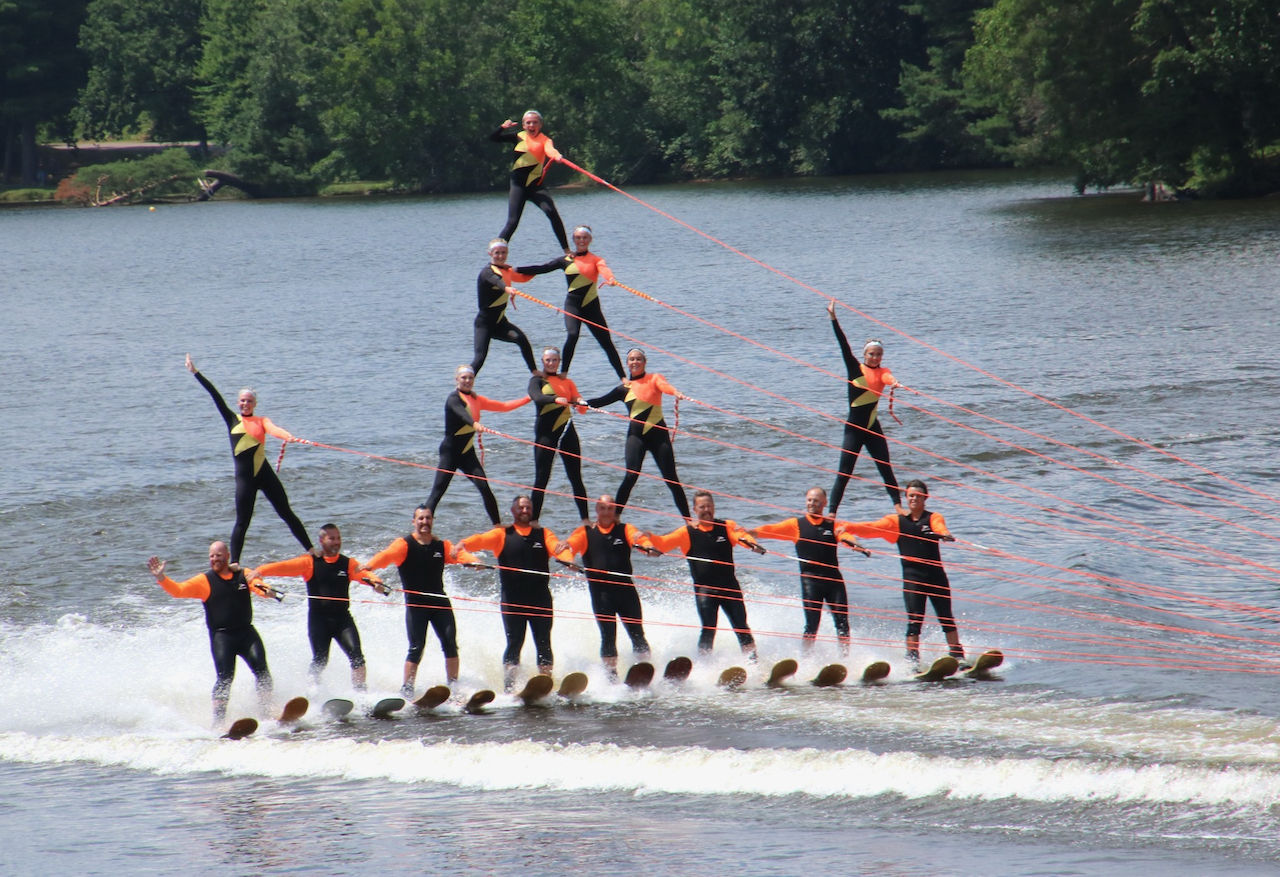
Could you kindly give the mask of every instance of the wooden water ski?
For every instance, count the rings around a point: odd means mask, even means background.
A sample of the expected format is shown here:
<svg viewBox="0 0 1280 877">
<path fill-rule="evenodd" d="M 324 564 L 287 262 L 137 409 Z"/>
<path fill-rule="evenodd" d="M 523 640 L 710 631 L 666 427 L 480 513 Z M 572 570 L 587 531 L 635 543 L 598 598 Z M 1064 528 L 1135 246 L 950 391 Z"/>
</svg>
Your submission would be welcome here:
<svg viewBox="0 0 1280 877">
<path fill-rule="evenodd" d="M 831 664 L 822 668 L 817 675 L 810 683 L 817 687 L 830 687 L 839 685 L 844 682 L 848 674 L 847 668 L 841 664 Z"/>
<path fill-rule="evenodd" d="M 306 713 L 309 707 L 309 702 L 307 698 L 299 696 L 288 701 L 284 706 L 278 721 L 283 724 L 292 723 L 302 718 Z"/>
<path fill-rule="evenodd" d="M 530 678 L 522 690 L 515 695 L 527 706 L 549 695 L 555 686 L 550 676 L 539 674 Z"/>
<path fill-rule="evenodd" d="M 476 692 L 471 696 L 463 707 L 463 711 L 468 714 L 481 714 L 484 707 L 493 701 L 496 697 L 496 693 L 493 690 L 483 689 Z"/>
<path fill-rule="evenodd" d="M 664 672 L 664 680 L 671 682 L 682 682 L 687 680 L 692 671 L 693 665 L 692 661 L 688 657 L 680 656 L 670 661 L 667 665 Z"/>
<path fill-rule="evenodd" d="M 959 663 L 957 659 L 948 655 L 936 659 L 928 670 L 915 676 L 915 680 L 923 682 L 939 682 L 956 674 L 959 668 Z"/>
<path fill-rule="evenodd" d="M 877 661 L 868 665 L 864 670 L 861 679 L 862 683 L 867 684 L 873 684 L 883 680 L 891 673 L 891 667 L 889 663 L 884 661 Z"/>
<path fill-rule="evenodd" d="M 354 706 L 353 701 L 342 699 L 332 699 L 325 702 L 322 707 L 322 713 L 331 720 L 339 720 L 343 719 L 353 710 Z"/>
<path fill-rule="evenodd" d="M 256 732 L 258 725 L 257 719 L 252 718 L 242 718 L 233 722 L 226 733 L 223 735 L 223 739 L 239 740 L 249 736 Z"/>
<path fill-rule="evenodd" d="M 414 702 L 414 706 L 420 710 L 430 710 L 435 708 L 446 702 L 452 693 L 447 686 L 433 686 L 427 690 L 422 697 Z"/>
<path fill-rule="evenodd" d="M 392 698 L 385 698 L 377 702 L 372 709 L 369 714 L 372 718 L 379 719 L 390 719 L 394 713 L 400 710 L 405 706 L 406 702 L 403 698 L 394 697 Z"/>
<path fill-rule="evenodd" d="M 585 691 L 588 686 L 589 680 L 586 674 L 581 672 L 575 672 L 567 675 L 563 678 L 558 691 L 558 695 L 565 698 L 570 698 L 575 697 Z"/>
<path fill-rule="evenodd" d="M 786 679 L 794 675 L 798 669 L 798 662 L 794 659 L 787 658 L 775 663 L 766 682 L 767 686 L 772 688 L 781 687 Z"/>
<path fill-rule="evenodd" d="M 992 649 L 981 654 L 975 661 L 973 666 L 964 672 L 965 677 L 980 680 L 988 680 L 997 678 L 992 675 L 991 671 L 1002 664 L 1004 657 L 1002 652 L 997 649 Z"/>
<path fill-rule="evenodd" d="M 744 668 L 735 666 L 729 668 L 722 672 L 718 680 L 717 684 L 721 687 L 733 690 L 740 688 L 747 680 L 748 676 L 747 672 Z"/>
<path fill-rule="evenodd" d="M 648 687 L 652 681 L 656 671 L 654 666 L 648 662 L 640 662 L 630 667 L 624 679 L 624 683 L 630 688 L 636 689 Z"/>
</svg>

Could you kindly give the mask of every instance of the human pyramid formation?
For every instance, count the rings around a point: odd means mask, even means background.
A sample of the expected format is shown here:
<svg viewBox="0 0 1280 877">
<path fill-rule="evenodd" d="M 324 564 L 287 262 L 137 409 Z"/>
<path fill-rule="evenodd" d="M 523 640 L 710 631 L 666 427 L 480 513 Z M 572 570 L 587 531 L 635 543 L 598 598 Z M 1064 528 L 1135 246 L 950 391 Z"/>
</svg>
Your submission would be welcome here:
<svg viewBox="0 0 1280 877">
<path fill-rule="evenodd" d="M 213 691 L 215 725 L 224 721 L 237 656 L 254 672 L 264 715 L 270 710 L 272 683 L 261 638 L 252 624 L 251 595 L 282 598 L 263 578 L 296 576 L 306 581 L 312 682 L 317 684 L 335 640 L 351 662 L 353 687 L 364 692 L 366 672 L 358 631 L 350 612 L 350 585 L 355 580 L 388 594 L 390 590 L 374 572 L 395 563 L 404 593 L 409 644 L 401 694 L 412 698 L 429 628 L 435 630 L 443 652 L 447 685 L 459 677 L 456 621 L 442 579 L 447 563 L 486 568 L 474 552 L 488 551 L 497 561 L 506 649 L 503 657 L 505 690 L 514 686 L 527 630 L 532 635 L 539 674 L 553 673 L 551 560 L 584 572 L 601 637 L 600 657 L 611 680 L 617 680 L 617 622 L 622 621 L 637 661 L 649 661 L 640 598 L 632 578 L 631 550 L 654 556 L 679 548 L 688 560 L 700 623 L 699 654 L 710 654 L 722 610 L 748 660 L 755 661 L 756 649 L 734 563 L 734 545 L 765 554 L 759 538 L 794 542 L 800 563 L 806 650 L 815 642 L 824 603 L 830 612 L 843 653 L 849 644 L 847 594 L 837 558 L 840 543 L 869 555 L 855 537 L 878 537 L 898 545 L 903 565 L 907 658 L 916 664 L 926 601 L 932 601 L 953 657 L 964 661 L 937 544 L 953 540 L 941 515 L 925 510 L 928 491 L 923 481 L 908 482 L 905 509 L 877 413 L 884 390 L 902 386 L 881 363 L 882 344 L 868 340 L 859 363 L 836 318 L 834 300 L 827 310 L 848 371 L 849 407 L 830 513 L 822 487 L 807 491 L 804 515 L 747 530 L 731 520 L 716 518 L 713 493 L 697 490 L 691 510 L 679 477 L 661 398 L 689 399 L 659 375 L 647 373 L 644 351 L 631 349 L 624 369 L 601 309 L 598 287 L 618 283 L 603 259 L 590 252 L 592 230 L 583 224 L 573 229 L 571 249 L 557 207 L 544 186 L 549 165 L 563 158 L 542 130 L 542 116 L 530 109 L 519 126 L 508 118 L 489 139 L 514 146 L 507 224 L 488 248 L 489 260 L 478 276 L 473 361 L 455 370 L 456 390 L 446 399 L 444 435 L 431 496 L 413 511 L 412 529 L 364 564 L 342 554 L 339 527 L 326 523 L 315 547 L 266 457 L 265 436 L 308 444 L 255 413 L 257 394 L 242 389 L 235 413 L 187 355 L 186 366 L 211 396 L 229 431 L 235 466 L 235 518 L 230 541 L 210 545 L 208 571 L 179 583 L 165 575 L 165 561 L 151 557 L 147 567 L 169 595 L 203 600 L 217 679 Z M 482 411 L 511 411 L 532 401 L 536 405 L 534 491 L 516 497 L 510 507 L 512 523 L 504 526 L 477 449 Z M 615 495 L 600 495 L 591 522 L 573 413 L 623 402 L 628 412 L 624 478 Z M 527 336 L 507 318 L 506 309 L 520 282 L 561 270 L 567 279 L 564 349 L 544 348 L 539 367 Z M 666 535 L 647 533 L 620 519 L 647 453 L 653 457 L 685 523 Z M 290 560 L 242 570 L 239 559 L 259 490 L 308 552 Z M 454 542 L 435 536 L 433 515 L 456 470 L 464 473 L 478 489 L 494 529 Z M 860 452 L 872 455 L 896 511 L 875 522 L 838 521 L 835 515 Z M 531 374 L 527 397 L 507 402 L 491 400 L 473 390 L 493 339 L 517 345 Z M 520 267 L 508 265 L 508 243 L 530 201 L 544 211 L 565 254 L 544 264 Z M 599 343 L 621 381 L 599 398 L 584 399 L 567 373 L 584 322 Z M 557 451 L 567 474 L 582 524 L 564 541 L 539 524 L 545 493 Z"/>
</svg>

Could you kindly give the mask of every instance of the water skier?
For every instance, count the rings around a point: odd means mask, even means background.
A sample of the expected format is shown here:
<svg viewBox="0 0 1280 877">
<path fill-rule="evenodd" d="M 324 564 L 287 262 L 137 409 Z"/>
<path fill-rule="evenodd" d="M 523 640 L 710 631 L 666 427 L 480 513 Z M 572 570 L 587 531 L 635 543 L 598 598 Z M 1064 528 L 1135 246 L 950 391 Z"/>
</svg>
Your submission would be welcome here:
<svg viewBox="0 0 1280 877">
<path fill-rule="evenodd" d="M 329 523 L 320 528 L 319 538 L 321 557 L 305 554 L 290 560 L 263 564 L 250 573 L 263 577 L 300 577 L 306 582 L 308 597 L 308 638 L 313 653 L 309 673 L 312 686 L 318 686 L 321 674 L 327 665 L 332 641 L 336 641 L 350 662 L 353 688 L 360 693 L 366 689 L 366 667 L 358 630 L 350 611 L 350 583 L 358 580 L 385 595 L 390 591 L 374 576 L 361 570 L 361 563 L 341 553 L 341 533 L 336 525 Z"/>
<path fill-rule="evenodd" d="M 670 432 L 664 419 L 661 402 L 664 394 L 684 400 L 689 398 L 669 384 L 661 374 L 646 374 L 647 359 L 643 351 L 634 348 L 628 352 L 627 361 L 631 376 L 605 395 L 586 401 L 590 407 L 598 408 L 620 401 L 625 402 L 630 419 L 626 440 L 624 460 L 627 472 L 616 494 L 619 508 L 625 507 L 640 472 L 646 452 L 653 457 L 682 517 L 691 519 L 687 497 L 678 476 Z"/>
<path fill-rule="evenodd" d="M 557 559 L 567 563 L 576 555 L 582 555 L 594 614 L 601 633 L 601 658 L 611 678 L 617 678 L 617 619 L 621 621 L 631 641 L 636 661 L 649 661 L 650 648 L 643 631 L 641 602 L 632 578 L 631 550 L 636 548 L 652 556 L 661 554 L 645 535 L 632 525 L 621 523 L 617 515 L 618 509 L 613 497 L 607 494 L 601 496 L 595 504 L 596 522 L 576 529 L 561 546 Z"/>
<path fill-rule="evenodd" d="M 551 139 L 542 133 L 543 120 L 539 111 L 530 109 L 523 115 L 519 131 L 511 130 L 517 127 L 515 120 L 507 119 L 490 137 L 490 141 L 514 143 L 514 162 L 511 172 L 507 223 L 498 236 L 507 241 L 511 240 L 518 226 L 526 203 L 532 202 L 548 217 L 558 243 L 567 256 L 570 252 L 564 225 L 552 198 L 543 188 L 550 162 L 562 158 Z"/>
<path fill-rule="evenodd" d="M 876 522 L 849 523 L 847 530 L 854 535 L 866 538 L 880 538 L 897 545 L 902 565 L 904 602 L 907 614 L 906 649 L 908 659 L 919 664 L 919 639 L 927 603 L 931 602 L 949 646 L 949 653 L 964 665 L 965 659 L 952 609 L 950 584 L 940 559 L 939 541 L 955 542 L 955 538 L 949 533 L 942 515 L 927 510 L 928 488 L 924 481 L 913 479 L 906 486 L 907 513 L 888 515 Z"/>
<path fill-rule="evenodd" d="M 467 552 L 488 551 L 498 559 L 501 613 L 507 644 L 503 657 L 505 691 L 512 689 L 527 629 L 532 633 L 539 674 L 551 675 L 554 662 L 551 641 L 553 606 L 549 582 L 549 562 L 558 550 L 559 542 L 550 530 L 534 524 L 532 518 L 532 502 L 528 496 L 519 495 L 510 506 L 514 524 L 467 537 L 460 544 L 460 548 Z"/>
<path fill-rule="evenodd" d="M 232 530 L 230 546 L 231 565 L 238 566 L 247 532 L 253 513 L 258 491 L 262 492 L 299 542 L 309 551 L 313 550 L 313 544 L 303 524 L 291 508 L 285 491 L 276 473 L 266 461 L 265 436 L 269 434 L 287 442 L 308 443 L 277 426 L 268 418 L 253 415 L 258 399 L 256 391 L 248 388 L 242 389 L 238 397 L 239 414 L 231 411 L 218 391 L 198 370 L 188 353 L 185 363 L 186 367 L 209 393 L 228 428 L 233 454 L 235 477 L 235 520 Z"/>
<path fill-rule="evenodd" d="M 475 371 L 470 365 L 460 365 L 455 372 L 456 389 L 446 398 L 445 413 L 445 435 L 439 447 L 439 460 L 431 493 L 425 504 L 433 513 L 448 487 L 456 470 L 462 471 L 472 482 L 480 493 L 487 513 L 495 527 L 501 521 L 497 501 L 488 485 L 488 481 L 476 448 L 478 433 L 485 431 L 479 422 L 482 411 L 511 411 L 531 401 L 528 396 L 508 402 L 492 400 L 474 393 Z"/>
<path fill-rule="evenodd" d="M 542 376 L 535 375 L 529 380 L 528 393 L 536 408 L 534 460 L 535 464 L 534 488 L 532 494 L 533 520 L 539 520 L 554 461 L 558 453 L 574 495 L 574 500 L 583 524 L 588 524 L 588 507 L 582 474 L 581 445 L 572 417 L 574 406 L 580 414 L 586 410 L 585 403 L 574 382 L 559 371 L 562 356 L 557 348 L 549 347 L 542 351 Z"/>
<path fill-rule="evenodd" d="M 838 471 L 830 498 L 831 515 L 836 516 L 847 485 L 861 451 L 865 448 L 875 462 L 887 491 L 898 513 L 902 515 L 901 492 L 890 462 L 888 445 L 878 415 L 878 404 L 886 387 L 893 388 L 904 386 L 882 365 L 883 345 L 877 339 L 868 339 L 863 350 L 864 361 L 860 363 L 853 354 L 847 339 L 837 319 L 834 299 L 827 308 L 833 330 L 840 346 L 847 373 L 849 404 Z"/>
<path fill-rule="evenodd" d="M 216 541 L 209 548 L 209 571 L 178 583 L 165 574 L 166 562 L 157 556 L 149 557 L 148 568 L 158 584 L 171 596 L 202 600 L 216 675 L 216 681 L 212 693 L 214 727 L 224 723 L 237 658 L 241 658 L 255 675 L 260 712 L 264 717 L 270 712 L 273 687 L 263 643 L 252 623 L 253 612 L 251 596 L 269 597 L 273 593 L 258 580 L 230 567 L 230 552 L 226 542 Z"/>
<path fill-rule="evenodd" d="M 537 275 L 561 270 L 565 273 L 568 289 L 563 308 L 567 335 L 563 347 L 563 366 L 565 373 L 569 371 L 584 320 L 620 379 L 625 377 L 621 359 L 614 344 L 599 301 L 599 284 L 612 285 L 616 283 L 615 277 L 603 259 L 591 253 L 589 248 L 593 238 L 590 227 L 583 225 L 575 228 L 573 234 L 574 251 L 544 264 L 520 267 L 515 270 L 521 274 Z"/>
<path fill-rule="evenodd" d="M 719 611 L 723 611 L 737 637 L 742 652 L 753 663 L 756 659 L 756 646 L 748 624 L 744 597 L 736 575 L 733 552 L 734 545 L 741 545 L 761 555 L 767 553 L 744 529 L 732 520 L 715 518 L 714 498 L 708 491 L 698 490 L 694 497 L 695 522 L 679 528 L 664 536 L 650 535 L 652 547 L 663 553 L 679 547 L 687 557 L 694 586 L 697 609 L 702 627 L 698 645 L 700 655 L 709 655 L 713 648 Z"/>
<path fill-rule="evenodd" d="M 506 318 L 507 307 L 516 291 L 513 284 L 529 281 L 533 275 L 518 274 L 507 262 L 509 251 L 508 241 L 500 238 L 490 242 L 488 249 L 490 260 L 477 277 L 477 295 L 478 311 L 474 321 L 474 332 L 472 370 L 478 374 L 486 359 L 491 341 L 498 341 L 517 345 L 529 371 L 536 374 L 537 368 L 530 342 L 523 332 Z"/>
<path fill-rule="evenodd" d="M 405 662 L 401 695 L 407 699 L 412 698 L 417 673 L 427 639 L 428 627 L 434 628 L 444 656 L 446 684 L 453 686 L 459 677 L 459 658 L 456 636 L 457 627 L 450 600 L 445 594 L 443 579 L 444 566 L 449 563 L 475 563 L 477 559 L 469 553 L 459 552 L 451 542 L 437 538 L 433 532 L 434 514 L 423 504 L 414 510 L 411 533 L 395 540 L 360 568 L 359 572 L 378 570 L 392 564 L 397 566 L 405 599 L 405 618 L 409 647 Z"/>
<path fill-rule="evenodd" d="M 805 516 L 753 528 L 750 532 L 756 539 L 776 539 L 794 543 L 800 560 L 801 589 L 805 621 L 803 636 L 804 649 L 809 650 L 815 642 L 824 602 L 830 612 L 842 653 L 847 653 L 850 634 L 847 591 L 839 566 L 838 545 L 842 541 L 855 550 L 864 551 L 851 536 L 841 539 L 841 529 L 847 525 L 825 514 L 826 492 L 815 486 L 805 494 Z"/>
</svg>

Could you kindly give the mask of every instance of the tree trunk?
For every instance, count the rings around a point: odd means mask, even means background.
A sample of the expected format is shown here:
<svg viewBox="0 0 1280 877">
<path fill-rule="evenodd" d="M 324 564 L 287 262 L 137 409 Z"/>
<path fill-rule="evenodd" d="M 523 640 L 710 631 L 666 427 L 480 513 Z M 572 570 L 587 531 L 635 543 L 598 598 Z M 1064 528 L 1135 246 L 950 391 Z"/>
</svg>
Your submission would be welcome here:
<svg viewBox="0 0 1280 877">
<path fill-rule="evenodd" d="M 23 120 L 21 124 L 20 136 L 21 140 L 21 183 L 26 186 L 36 186 L 37 160 L 38 156 L 36 146 L 36 122 L 32 120 Z"/>
<path fill-rule="evenodd" d="M 233 174 L 223 171 L 206 169 L 204 172 L 205 176 L 222 184 L 239 189 L 244 192 L 252 198 L 264 197 L 264 190 L 261 185 L 244 180 Z"/>
</svg>

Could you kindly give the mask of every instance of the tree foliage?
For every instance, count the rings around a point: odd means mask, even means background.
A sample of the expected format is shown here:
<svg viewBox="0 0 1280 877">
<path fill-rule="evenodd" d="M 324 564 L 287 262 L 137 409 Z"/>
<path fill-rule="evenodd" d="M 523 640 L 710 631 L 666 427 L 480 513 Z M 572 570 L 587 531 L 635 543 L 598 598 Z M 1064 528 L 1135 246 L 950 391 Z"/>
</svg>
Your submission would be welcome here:
<svg viewBox="0 0 1280 877">
<path fill-rule="evenodd" d="M 964 63 L 965 83 L 971 94 L 989 107 L 989 114 L 970 129 L 987 137 L 993 147 L 1022 162 L 1049 162 L 1075 168 L 1078 188 L 1157 180 L 1223 195 L 1273 191 L 1280 179 L 1277 157 L 1280 152 L 1280 13 L 1274 4 L 1257 0 L 1080 0 L 1066 5 L 1052 0 L 1001 0 L 979 15 L 975 43 Z"/>
</svg>

